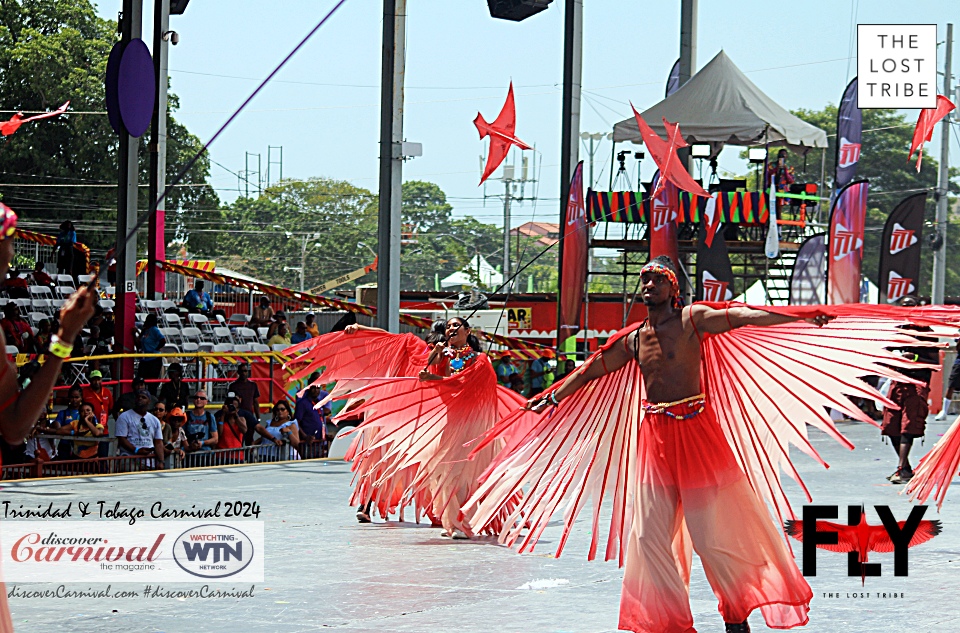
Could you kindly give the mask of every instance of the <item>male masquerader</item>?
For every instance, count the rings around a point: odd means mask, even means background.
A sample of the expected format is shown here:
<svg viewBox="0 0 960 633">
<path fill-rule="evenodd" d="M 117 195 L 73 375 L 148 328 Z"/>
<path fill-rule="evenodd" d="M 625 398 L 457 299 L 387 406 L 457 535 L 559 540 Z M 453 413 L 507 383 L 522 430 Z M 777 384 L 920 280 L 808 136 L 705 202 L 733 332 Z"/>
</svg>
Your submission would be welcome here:
<svg viewBox="0 0 960 633">
<path fill-rule="evenodd" d="M 744 306 L 716 309 L 703 304 L 682 308 L 675 269 L 668 257 L 658 257 L 641 269 L 642 296 L 649 318 L 637 329 L 602 351 L 596 362 L 574 372 L 556 391 L 529 401 L 527 406 L 538 413 L 568 397 L 591 381 L 618 370 L 632 361 L 639 363 L 645 389 L 644 414 L 637 442 L 640 452 L 637 469 L 637 514 L 625 558 L 625 570 L 619 628 L 638 632 L 687 633 L 695 631 L 689 601 L 690 545 L 698 551 L 710 584 L 718 598 L 728 633 L 749 633 L 748 615 L 760 607 L 769 626 L 788 628 L 805 624 L 812 593 L 769 515 L 738 464 L 711 406 L 711 385 L 701 385 L 701 342 L 705 337 L 748 325 L 768 326 L 801 320 L 795 317 L 774 314 Z M 807 321 L 822 327 L 831 317 L 819 316 Z"/>
</svg>

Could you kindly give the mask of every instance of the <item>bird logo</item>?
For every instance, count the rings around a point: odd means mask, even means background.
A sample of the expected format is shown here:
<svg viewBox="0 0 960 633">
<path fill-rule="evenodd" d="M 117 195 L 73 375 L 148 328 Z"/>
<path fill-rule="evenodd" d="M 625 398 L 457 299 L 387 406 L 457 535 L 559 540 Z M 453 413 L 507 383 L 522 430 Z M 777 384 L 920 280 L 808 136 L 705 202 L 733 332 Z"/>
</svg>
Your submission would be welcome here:
<svg viewBox="0 0 960 633">
<path fill-rule="evenodd" d="M 816 532 L 837 532 L 837 543 L 833 544 L 816 543 L 818 548 L 839 553 L 857 552 L 861 567 L 861 576 L 862 586 L 865 582 L 865 565 L 868 561 L 869 552 L 887 553 L 894 552 L 895 548 L 893 541 L 884 525 L 871 525 L 867 523 L 865 512 L 862 508 L 858 524 L 850 525 L 825 521 L 816 521 Z M 940 520 L 921 520 L 909 543 L 908 548 L 927 542 L 942 532 L 942 526 Z M 803 521 L 789 520 L 784 523 L 785 534 L 803 542 Z M 903 529 L 907 521 L 897 521 L 898 528 Z"/>
</svg>

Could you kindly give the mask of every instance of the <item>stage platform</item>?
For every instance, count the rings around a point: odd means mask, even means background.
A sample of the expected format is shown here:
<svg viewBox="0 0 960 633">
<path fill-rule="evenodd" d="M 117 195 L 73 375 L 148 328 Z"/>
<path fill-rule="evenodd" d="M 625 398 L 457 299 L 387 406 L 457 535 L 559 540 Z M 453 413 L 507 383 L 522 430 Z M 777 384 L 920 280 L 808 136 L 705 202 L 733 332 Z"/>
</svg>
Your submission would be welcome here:
<svg viewBox="0 0 960 633">
<path fill-rule="evenodd" d="M 555 521 L 535 554 L 520 556 L 489 539 L 458 541 L 440 538 L 440 528 L 399 522 L 359 525 L 347 501 L 350 479 L 349 467 L 341 462 L 315 461 L 150 474 L 3 483 L 0 501 L 29 505 L 99 499 L 147 506 L 155 500 L 186 507 L 236 499 L 260 502 L 266 532 L 266 583 L 256 583 L 253 598 L 211 599 L 10 599 L 17 632 L 125 633 L 158 632 L 218 633 L 340 631 L 349 633 L 550 632 L 596 633 L 616 631 L 622 573 L 615 563 L 586 561 L 589 525 L 579 521 L 561 559 L 551 557 L 561 528 Z M 925 517 L 943 520 L 943 534 L 909 552 L 909 578 L 893 577 L 893 554 L 871 554 L 870 561 L 882 563 L 882 577 L 847 578 L 847 556 L 823 551 L 818 553 L 818 575 L 809 579 L 815 593 L 809 626 L 798 630 L 820 633 L 960 631 L 960 614 L 954 602 L 960 583 L 960 483 L 956 483 L 940 516 L 931 506 Z M 839 504 L 841 521 L 846 519 L 846 504 L 866 504 L 869 523 L 880 523 L 872 505 L 889 505 L 899 520 L 906 519 L 911 504 L 883 479 L 896 467 L 893 449 L 882 443 L 877 429 L 857 423 L 841 423 L 842 432 L 858 446 L 852 453 L 814 430 L 813 443 L 832 467 L 826 472 L 805 456 L 797 454 L 798 465 L 818 504 Z M 724 631 L 716 600 L 696 559 L 691 584 L 691 601 L 697 630 L 703 633 Z M 924 446 L 915 447 L 916 458 L 926 452 L 948 425 L 932 423 Z M 798 512 L 804 503 L 795 483 L 786 482 Z M 755 632 L 767 630 L 757 613 L 750 620 Z M 70 589 L 104 588 L 72 582 Z M 54 589 L 55 584 L 20 587 Z M 199 583 L 170 588 L 199 588 Z M 143 591 L 140 584 L 121 587 Z M 794 542 L 798 561 L 802 549 Z"/>
</svg>

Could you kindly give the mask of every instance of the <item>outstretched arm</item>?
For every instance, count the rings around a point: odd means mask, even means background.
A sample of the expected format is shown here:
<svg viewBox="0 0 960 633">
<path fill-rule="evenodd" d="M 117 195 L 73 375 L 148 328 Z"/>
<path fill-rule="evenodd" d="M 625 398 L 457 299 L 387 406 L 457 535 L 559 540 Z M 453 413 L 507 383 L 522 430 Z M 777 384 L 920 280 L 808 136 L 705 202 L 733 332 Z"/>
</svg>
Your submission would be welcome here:
<svg viewBox="0 0 960 633">
<path fill-rule="evenodd" d="M 367 331 L 372 331 L 385 332 L 385 330 L 379 328 L 361 325 L 361 324 L 354 323 L 346 326 L 343 331 L 347 334 L 354 334 L 357 332 L 362 330 Z"/>
<path fill-rule="evenodd" d="M 572 372 L 557 389 L 546 396 L 538 396 L 528 401 L 526 408 L 535 412 L 540 413 L 553 403 L 551 396 L 558 402 L 574 393 L 591 381 L 609 373 L 619 370 L 632 360 L 633 352 L 628 342 L 632 335 L 627 335 L 611 347 L 601 351 L 596 359 L 588 365 L 584 365 Z"/>
<path fill-rule="evenodd" d="M 763 326 L 768 326 L 804 320 L 798 317 L 776 314 L 747 306 L 737 306 L 721 309 L 717 309 L 702 305 L 695 305 L 690 307 L 690 316 L 699 332 L 717 334 L 729 331 L 746 325 Z M 822 315 L 805 320 L 810 323 L 820 327 L 831 321 L 833 317 Z"/>
</svg>

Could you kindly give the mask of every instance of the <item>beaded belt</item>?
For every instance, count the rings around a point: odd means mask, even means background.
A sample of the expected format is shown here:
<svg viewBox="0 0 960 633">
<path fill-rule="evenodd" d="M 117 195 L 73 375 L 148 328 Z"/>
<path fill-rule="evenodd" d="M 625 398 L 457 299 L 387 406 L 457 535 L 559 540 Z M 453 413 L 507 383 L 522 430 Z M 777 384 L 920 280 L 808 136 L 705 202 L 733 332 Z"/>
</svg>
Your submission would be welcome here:
<svg viewBox="0 0 960 633">
<path fill-rule="evenodd" d="M 652 403 L 644 401 L 642 405 L 643 409 L 646 413 L 658 414 L 662 414 L 678 420 L 683 420 L 691 418 L 703 412 L 705 408 L 705 395 L 701 393 L 678 401 L 662 403 Z M 677 413 L 670 410 L 675 407 L 681 407 L 686 410 L 686 413 Z"/>
</svg>

